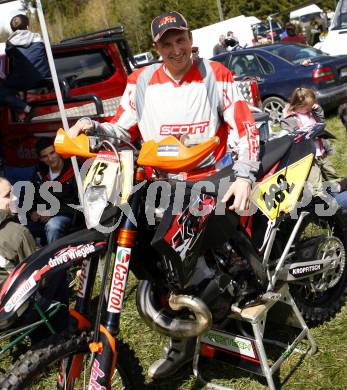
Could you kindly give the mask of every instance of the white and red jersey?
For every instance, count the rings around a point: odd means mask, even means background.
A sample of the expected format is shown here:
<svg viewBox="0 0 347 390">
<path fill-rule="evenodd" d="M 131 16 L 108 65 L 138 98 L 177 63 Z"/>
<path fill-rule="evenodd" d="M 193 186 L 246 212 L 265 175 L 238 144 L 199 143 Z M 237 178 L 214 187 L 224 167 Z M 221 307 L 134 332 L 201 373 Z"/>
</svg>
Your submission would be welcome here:
<svg viewBox="0 0 347 390">
<path fill-rule="evenodd" d="M 173 80 L 167 73 L 163 64 L 156 64 L 136 70 L 128 77 L 128 83 L 115 116 L 111 121 L 112 127 L 108 124 L 102 124 L 106 131 L 115 131 L 118 136 L 133 140 L 140 136 L 145 141 L 151 140 L 158 141 L 170 135 L 178 136 L 185 135 L 185 145 L 199 144 L 216 135 L 220 138 L 220 144 L 211 156 L 204 162 L 203 166 L 212 165 L 226 154 L 228 137 L 237 152 L 238 159 L 235 165 L 236 176 L 252 178 L 258 167 L 259 136 L 252 114 L 234 82 L 232 74 L 227 68 L 220 63 L 206 60 L 199 60 L 194 62 L 191 68 L 180 81 Z"/>
</svg>

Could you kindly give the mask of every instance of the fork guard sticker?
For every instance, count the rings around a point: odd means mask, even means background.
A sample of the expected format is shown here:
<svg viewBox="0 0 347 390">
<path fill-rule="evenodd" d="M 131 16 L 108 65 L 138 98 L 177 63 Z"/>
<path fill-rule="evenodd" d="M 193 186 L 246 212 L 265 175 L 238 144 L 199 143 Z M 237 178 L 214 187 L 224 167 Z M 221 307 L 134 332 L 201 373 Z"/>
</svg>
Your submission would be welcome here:
<svg viewBox="0 0 347 390">
<path fill-rule="evenodd" d="M 127 279 L 129 267 L 129 262 L 131 253 L 131 249 L 129 248 L 118 246 L 117 250 L 114 270 L 112 280 L 110 295 L 109 297 L 107 311 L 113 313 L 120 313 L 122 307 Z"/>
<path fill-rule="evenodd" d="M 21 302 L 23 297 L 36 286 L 36 282 L 35 277 L 36 272 L 34 272 L 27 280 L 23 282 L 17 290 L 12 296 L 6 304 L 4 308 L 5 313 L 6 312 L 11 312 L 15 307 L 19 306 Z"/>
</svg>

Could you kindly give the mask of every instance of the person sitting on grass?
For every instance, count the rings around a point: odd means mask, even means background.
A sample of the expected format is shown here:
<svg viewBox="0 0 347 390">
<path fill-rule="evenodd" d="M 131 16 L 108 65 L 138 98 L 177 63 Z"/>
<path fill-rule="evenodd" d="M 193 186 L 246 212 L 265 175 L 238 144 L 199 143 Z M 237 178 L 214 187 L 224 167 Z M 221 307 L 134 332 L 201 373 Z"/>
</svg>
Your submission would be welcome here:
<svg viewBox="0 0 347 390">
<path fill-rule="evenodd" d="M 36 146 L 36 152 L 40 161 L 37 171 L 32 180 L 35 187 L 34 206 L 30 213 L 28 227 L 36 237 L 41 238 L 41 244 L 43 245 L 51 243 L 67 234 L 71 225 L 74 216 L 75 210 L 68 205 L 78 203 L 78 195 L 77 186 L 70 158 L 65 160 L 54 150 L 54 140 L 51 138 L 43 137 L 38 139 Z M 40 186 L 48 181 L 57 182 L 61 184 L 61 191 L 55 191 L 54 184 L 49 190 L 52 194 L 59 202 L 59 209 L 57 215 L 51 215 L 49 210 L 44 213 L 38 211 L 38 204 L 48 204 L 40 195 Z"/>
<path fill-rule="evenodd" d="M 26 227 L 17 222 L 15 215 L 10 211 L 10 198 L 12 187 L 10 183 L 4 178 L 0 176 L 0 284 L 1 286 L 7 277 L 19 263 L 32 254 L 37 248 L 34 238 Z"/>
</svg>

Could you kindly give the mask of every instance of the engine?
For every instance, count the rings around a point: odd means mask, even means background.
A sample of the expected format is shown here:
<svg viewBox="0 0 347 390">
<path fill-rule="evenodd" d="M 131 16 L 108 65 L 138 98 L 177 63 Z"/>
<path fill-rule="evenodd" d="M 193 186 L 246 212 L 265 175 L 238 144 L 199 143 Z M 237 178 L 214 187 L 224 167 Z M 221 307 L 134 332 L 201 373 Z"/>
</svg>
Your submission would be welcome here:
<svg viewBox="0 0 347 390">
<path fill-rule="evenodd" d="M 196 259 L 194 269 L 189 280 L 182 289 L 177 283 L 177 277 L 170 264 L 164 257 L 161 265 L 167 278 L 166 283 L 168 287 L 165 294 L 160 287 L 147 281 L 141 281 L 137 291 L 137 304 L 139 313 L 148 325 L 153 329 L 168 336 L 178 338 L 198 336 L 203 333 L 214 323 L 222 321 L 230 312 L 231 305 L 238 305 L 247 299 L 255 290 L 252 286 L 252 272 L 248 263 L 237 254 L 229 243 L 225 243 L 219 250 L 211 250 Z"/>
</svg>

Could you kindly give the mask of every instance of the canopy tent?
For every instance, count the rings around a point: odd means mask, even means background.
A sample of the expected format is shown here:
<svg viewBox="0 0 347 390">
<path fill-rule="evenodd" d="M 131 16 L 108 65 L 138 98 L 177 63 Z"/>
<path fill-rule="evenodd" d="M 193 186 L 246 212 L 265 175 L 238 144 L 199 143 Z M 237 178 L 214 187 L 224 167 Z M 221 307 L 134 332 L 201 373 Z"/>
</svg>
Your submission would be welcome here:
<svg viewBox="0 0 347 390">
<path fill-rule="evenodd" d="M 47 55 L 48 60 L 53 83 L 58 105 L 63 127 L 65 131 L 68 131 L 69 127 L 65 110 L 61 91 L 58 78 L 54 61 L 52 51 L 42 7 L 41 0 L 35 0 L 37 12 L 40 24 L 43 39 Z M 79 198 L 80 204 L 83 205 L 83 194 L 82 183 L 80 175 L 76 157 L 72 157 L 71 159 L 74 171 L 78 188 Z M 13 2 L 16 0 L 0 0 L 0 13 L 1 11 L 1 5 L 7 3 Z"/>
<path fill-rule="evenodd" d="M 252 26 L 257 24 L 262 22 L 261 21 L 259 18 L 258 18 L 254 16 L 247 16 L 246 19 L 247 23 L 248 23 Z"/>
</svg>

